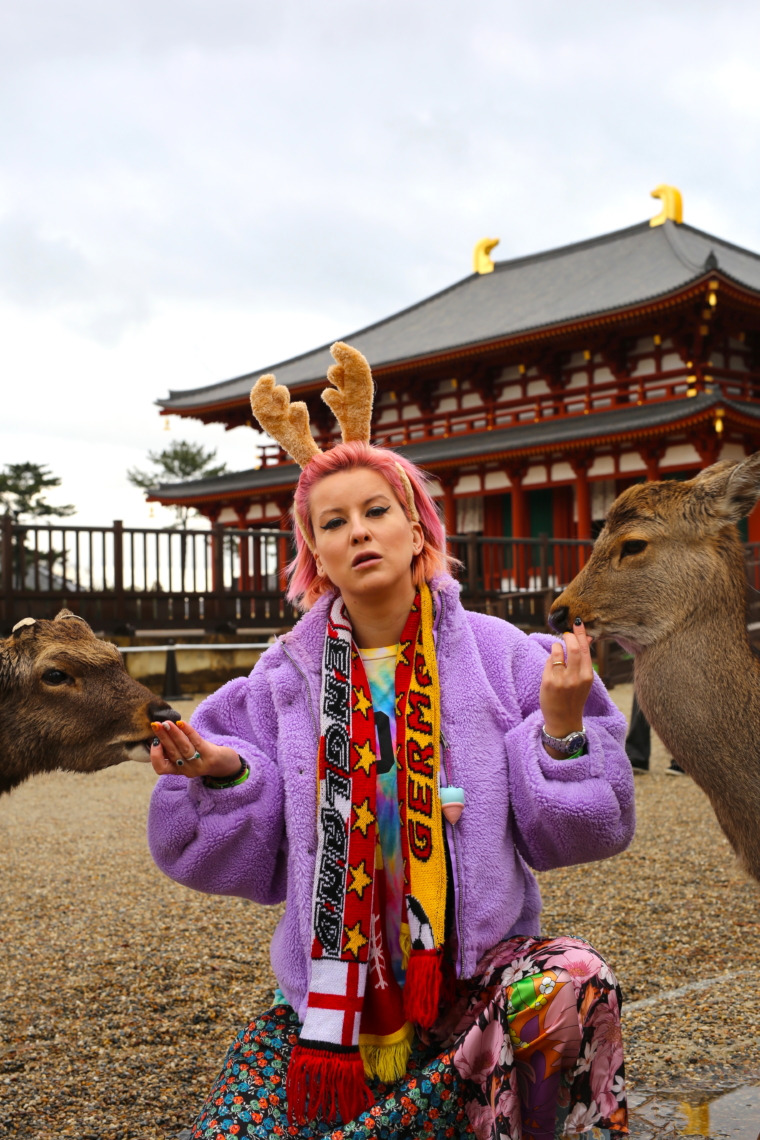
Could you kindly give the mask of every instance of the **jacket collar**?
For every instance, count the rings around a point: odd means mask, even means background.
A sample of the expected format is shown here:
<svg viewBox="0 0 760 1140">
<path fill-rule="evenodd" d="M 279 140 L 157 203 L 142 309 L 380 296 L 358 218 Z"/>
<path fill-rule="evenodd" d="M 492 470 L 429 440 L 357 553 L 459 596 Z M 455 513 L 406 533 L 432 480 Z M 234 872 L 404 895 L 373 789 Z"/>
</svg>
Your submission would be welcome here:
<svg viewBox="0 0 760 1140">
<path fill-rule="evenodd" d="M 328 611 L 336 595 L 336 591 L 331 591 L 318 599 L 310 611 L 303 615 L 291 631 L 280 638 L 288 652 L 297 658 L 299 664 L 309 672 L 320 676 Z M 463 612 L 459 598 L 460 590 L 459 585 L 450 575 L 444 574 L 433 579 L 430 584 L 436 611 L 437 628 L 446 630 L 447 636 L 454 633 L 463 619 Z"/>
</svg>

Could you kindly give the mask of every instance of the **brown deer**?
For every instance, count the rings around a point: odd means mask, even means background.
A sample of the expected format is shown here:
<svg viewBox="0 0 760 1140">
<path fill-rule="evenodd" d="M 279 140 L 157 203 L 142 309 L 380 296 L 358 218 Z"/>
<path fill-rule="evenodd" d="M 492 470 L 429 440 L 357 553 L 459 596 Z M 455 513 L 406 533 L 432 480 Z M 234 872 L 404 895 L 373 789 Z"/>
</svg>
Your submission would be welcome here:
<svg viewBox="0 0 760 1140">
<path fill-rule="evenodd" d="M 178 720 L 181 716 L 166 703 L 129 676 L 116 646 L 97 639 L 86 622 L 64 609 L 52 620 L 24 619 L 15 626 L 10 637 L 0 641 L 0 794 L 7 792 L 35 773 L 57 770 L 92 772 L 130 760 L 148 761 L 152 736 L 151 721 Z"/>
<path fill-rule="evenodd" d="M 741 463 L 720 462 L 686 482 L 666 481 L 632 485 L 613 503 L 588 563 L 551 607 L 549 622 L 558 633 L 568 629 L 578 616 L 594 638 L 614 638 L 634 656 L 634 687 L 643 712 L 677 762 L 708 795 L 720 825 L 749 874 L 760 881 L 760 665 L 751 651 L 746 626 L 746 576 L 743 550 L 735 523 L 750 512 L 760 496 L 760 451 Z"/>
</svg>

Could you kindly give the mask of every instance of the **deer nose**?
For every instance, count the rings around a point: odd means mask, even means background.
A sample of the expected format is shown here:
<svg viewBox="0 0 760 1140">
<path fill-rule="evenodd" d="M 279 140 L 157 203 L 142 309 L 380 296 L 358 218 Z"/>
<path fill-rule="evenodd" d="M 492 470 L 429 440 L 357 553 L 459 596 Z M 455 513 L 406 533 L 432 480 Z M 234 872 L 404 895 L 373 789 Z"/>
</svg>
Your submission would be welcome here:
<svg viewBox="0 0 760 1140">
<path fill-rule="evenodd" d="M 569 610 L 569 606 L 559 606 L 551 611 L 548 618 L 548 623 L 553 630 L 557 633 L 564 633 L 569 629 L 568 622 Z"/>
<path fill-rule="evenodd" d="M 181 714 L 172 708 L 163 701 L 153 701 L 148 708 L 148 716 L 151 721 L 161 723 L 167 721 L 172 721 L 176 723 L 182 719 Z"/>
</svg>

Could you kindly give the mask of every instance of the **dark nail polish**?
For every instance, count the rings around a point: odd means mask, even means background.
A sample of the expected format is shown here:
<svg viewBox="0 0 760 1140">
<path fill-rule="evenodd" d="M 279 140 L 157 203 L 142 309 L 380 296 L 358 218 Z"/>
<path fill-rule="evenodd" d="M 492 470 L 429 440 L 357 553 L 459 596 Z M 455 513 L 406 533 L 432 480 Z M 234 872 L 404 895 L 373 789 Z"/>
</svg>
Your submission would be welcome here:
<svg viewBox="0 0 760 1140">
<path fill-rule="evenodd" d="M 580 626 L 584 623 L 583 622 L 581 617 L 577 617 L 574 621 L 574 625 L 576 626 Z"/>
<path fill-rule="evenodd" d="M 156 746 L 160 744 L 160 742 L 159 738 L 154 736 L 154 737 L 152 741 L 152 746 Z"/>
</svg>

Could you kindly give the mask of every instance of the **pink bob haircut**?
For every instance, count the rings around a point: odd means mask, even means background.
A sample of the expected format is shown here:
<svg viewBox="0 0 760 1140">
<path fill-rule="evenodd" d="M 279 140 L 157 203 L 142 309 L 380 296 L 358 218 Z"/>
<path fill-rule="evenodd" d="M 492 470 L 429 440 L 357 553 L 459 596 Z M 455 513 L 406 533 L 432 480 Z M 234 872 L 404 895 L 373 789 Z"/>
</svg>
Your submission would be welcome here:
<svg viewBox="0 0 760 1140">
<path fill-rule="evenodd" d="M 424 538 L 423 550 L 412 561 L 413 582 L 417 586 L 441 573 L 448 573 L 457 563 L 447 555 L 445 530 L 427 486 L 428 478 L 422 471 L 403 457 L 387 449 L 371 446 L 361 440 L 338 444 L 328 451 L 319 453 L 310 460 L 301 475 L 295 491 L 294 506 L 310 538 L 314 542 L 314 534 L 309 507 L 311 491 L 321 479 L 339 472 L 366 467 L 381 474 L 390 485 L 405 513 L 409 517 L 405 491 L 396 464 L 401 466 L 409 478 Z M 334 588 L 329 579 L 319 576 L 314 558 L 298 527 L 294 527 L 297 554 L 288 567 L 289 581 L 288 600 L 303 611 L 309 610 L 320 596 Z"/>
</svg>

